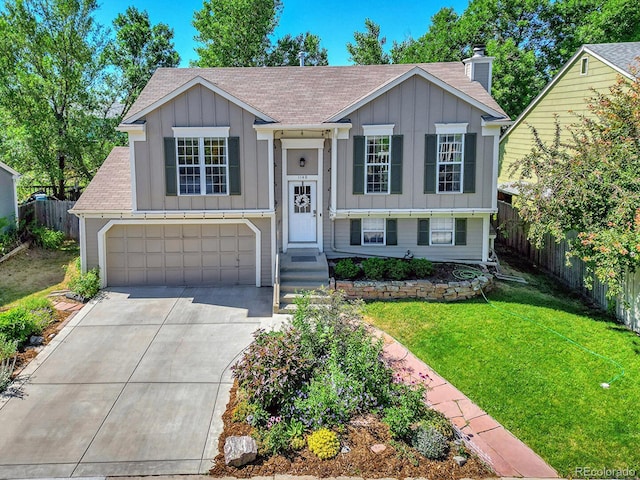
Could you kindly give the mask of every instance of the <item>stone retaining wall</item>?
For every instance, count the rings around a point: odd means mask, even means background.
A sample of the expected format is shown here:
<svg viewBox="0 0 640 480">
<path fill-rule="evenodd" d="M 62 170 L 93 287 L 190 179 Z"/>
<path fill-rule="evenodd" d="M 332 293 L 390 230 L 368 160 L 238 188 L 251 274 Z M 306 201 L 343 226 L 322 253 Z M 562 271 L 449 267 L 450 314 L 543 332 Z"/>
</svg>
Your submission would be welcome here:
<svg viewBox="0 0 640 480">
<path fill-rule="evenodd" d="M 377 299 L 418 298 L 437 301 L 451 301 L 469 299 L 481 294 L 481 289 L 488 292 L 493 287 L 494 277 L 489 274 L 484 274 L 472 280 L 443 283 L 434 283 L 428 280 L 384 281 L 366 281 L 330 280 L 330 288 L 344 291 L 348 298 Z"/>
</svg>

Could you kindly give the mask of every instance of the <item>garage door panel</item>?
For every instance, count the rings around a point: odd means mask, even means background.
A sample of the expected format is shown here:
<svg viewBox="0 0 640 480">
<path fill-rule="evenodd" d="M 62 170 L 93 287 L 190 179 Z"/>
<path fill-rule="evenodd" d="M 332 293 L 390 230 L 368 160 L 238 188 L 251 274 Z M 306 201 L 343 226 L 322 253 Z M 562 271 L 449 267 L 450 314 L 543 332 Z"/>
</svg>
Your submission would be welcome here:
<svg viewBox="0 0 640 480">
<path fill-rule="evenodd" d="M 244 224 L 206 224 L 198 225 L 175 225 L 116 225 L 108 231 L 105 245 L 107 277 L 108 285 L 184 285 L 255 284 L 255 233 Z"/>
</svg>

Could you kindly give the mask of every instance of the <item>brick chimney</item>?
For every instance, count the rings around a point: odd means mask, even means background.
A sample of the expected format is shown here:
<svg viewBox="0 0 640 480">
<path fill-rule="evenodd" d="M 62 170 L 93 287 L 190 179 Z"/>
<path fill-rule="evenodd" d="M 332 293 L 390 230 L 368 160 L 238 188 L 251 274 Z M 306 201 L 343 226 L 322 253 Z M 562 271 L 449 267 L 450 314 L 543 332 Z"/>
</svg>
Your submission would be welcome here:
<svg viewBox="0 0 640 480">
<path fill-rule="evenodd" d="M 492 72 L 492 65 L 494 58 L 485 56 L 485 45 L 476 45 L 473 49 L 473 56 L 463 60 L 465 67 L 465 74 L 473 81 L 477 81 L 484 87 L 487 92 L 491 93 Z"/>
</svg>

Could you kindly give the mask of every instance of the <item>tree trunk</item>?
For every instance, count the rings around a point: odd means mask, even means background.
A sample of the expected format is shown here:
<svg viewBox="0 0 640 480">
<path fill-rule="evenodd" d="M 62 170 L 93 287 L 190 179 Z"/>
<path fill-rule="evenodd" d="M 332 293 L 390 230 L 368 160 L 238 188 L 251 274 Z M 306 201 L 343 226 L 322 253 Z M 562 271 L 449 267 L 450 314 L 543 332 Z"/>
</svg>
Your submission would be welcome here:
<svg viewBox="0 0 640 480">
<path fill-rule="evenodd" d="M 55 192 L 54 196 L 59 200 L 65 200 L 65 167 L 66 159 L 64 154 L 58 153 L 58 167 L 59 169 L 58 184 L 55 188 Z"/>
</svg>

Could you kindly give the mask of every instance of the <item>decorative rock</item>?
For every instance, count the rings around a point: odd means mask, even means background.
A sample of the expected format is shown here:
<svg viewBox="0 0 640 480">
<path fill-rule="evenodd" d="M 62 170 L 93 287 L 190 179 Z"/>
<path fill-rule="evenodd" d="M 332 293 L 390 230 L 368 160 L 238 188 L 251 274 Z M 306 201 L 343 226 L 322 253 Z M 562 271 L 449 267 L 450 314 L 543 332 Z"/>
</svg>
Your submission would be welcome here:
<svg viewBox="0 0 640 480">
<path fill-rule="evenodd" d="M 341 447 L 340 453 L 345 454 L 350 452 L 351 450 L 349 446 L 345 445 Z"/>
<path fill-rule="evenodd" d="M 255 460 L 257 456 L 257 445 L 255 440 L 249 436 L 232 436 L 226 438 L 224 447 L 225 465 L 230 466 L 239 467 Z"/>
<path fill-rule="evenodd" d="M 383 444 L 376 444 L 370 447 L 370 448 L 373 453 L 377 454 L 382 453 L 385 449 L 386 451 L 386 446 Z"/>
<path fill-rule="evenodd" d="M 56 333 L 53 333 L 49 334 L 47 338 L 50 340 L 56 336 Z"/>
<path fill-rule="evenodd" d="M 462 456 L 454 456 L 453 459 L 459 467 L 461 467 L 465 465 L 467 461 L 467 458 Z"/>
<path fill-rule="evenodd" d="M 35 336 L 31 336 L 29 340 L 30 345 L 37 346 L 42 345 L 43 341 L 44 343 L 44 338 L 45 337 L 33 335 Z"/>
</svg>

